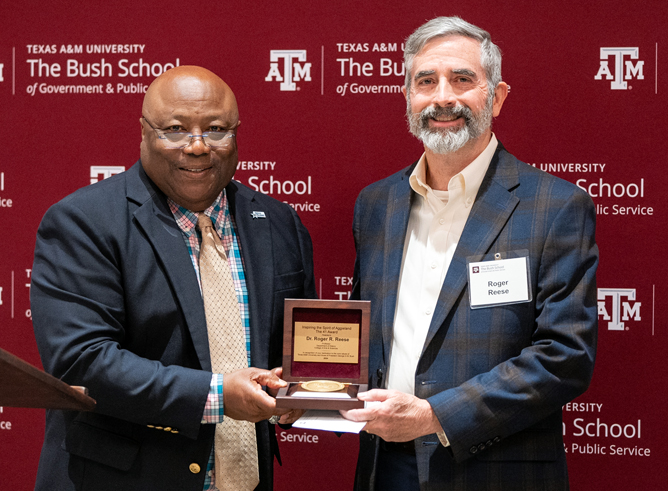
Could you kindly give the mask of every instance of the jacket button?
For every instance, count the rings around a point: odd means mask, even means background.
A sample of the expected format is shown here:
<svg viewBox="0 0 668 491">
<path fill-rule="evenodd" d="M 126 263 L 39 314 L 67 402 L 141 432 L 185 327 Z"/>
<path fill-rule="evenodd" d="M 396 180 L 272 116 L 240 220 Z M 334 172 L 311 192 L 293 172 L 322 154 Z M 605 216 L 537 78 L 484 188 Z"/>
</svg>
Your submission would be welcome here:
<svg viewBox="0 0 668 491">
<path fill-rule="evenodd" d="M 169 432 L 173 429 L 170 427 L 167 427 L 163 428 L 163 431 Z"/>
<path fill-rule="evenodd" d="M 377 377 L 380 381 L 382 379 L 383 375 L 383 371 L 380 367 L 378 370 L 377 368 Z"/>
<path fill-rule="evenodd" d="M 494 437 L 493 442 L 495 443 L 499 443 L 501 440 L 499 436 L 495 436 L 497 437 Z"/>
<path fill-rule="evenodd" d="M 473 454 L 477 453 L 478 449 L 477 446 L 472 446 L 469 451 L 472 455 Z"/>
<path fill-rule="evenodd" d="M 486 448 L 484 443 L 480 443 L 478 446 L 478 450 L 481 451 L 482 451 Z"/>
<path fill-rule="evenodd" d="M 189 469 L 191 473 L 196 474 L 200 472 L 201 470 L 200 466 L 196 463 L 192 463 L 189 465 Z"/>
<path fill-rule="evenodd" d="M 491 440 L 489 440 L 484 444 L 488 447 L 492 446 L 493 445 L 493 441 Z"/>
</svg>

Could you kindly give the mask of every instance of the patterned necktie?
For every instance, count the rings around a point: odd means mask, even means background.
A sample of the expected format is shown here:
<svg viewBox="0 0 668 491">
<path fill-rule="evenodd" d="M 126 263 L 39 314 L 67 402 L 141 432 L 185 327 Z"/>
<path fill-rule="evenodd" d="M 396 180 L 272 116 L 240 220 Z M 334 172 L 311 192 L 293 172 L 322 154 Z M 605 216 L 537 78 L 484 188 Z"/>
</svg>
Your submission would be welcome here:
<svg viewBox="0 0 668 491">
<path fill-rule="evenodd" d="M 212 369 L 214 373 L 224 374 L 248 367 L 245 332 L 242 323 L 232 275 L 224 249 L 210 219 L 203 212 L 198 217 L 198 226 L 202 232 L 202 239 L 199 260 L 202 289 L 208 334 Z M 215 484 L 220 491 L 238 491 L 253 490 L 259 482 L 257 448 L 254 423 L 246 421 L 240 421 L 225 417 L 223 422 L 216 425 L 215 436 Z"/>
</svg>

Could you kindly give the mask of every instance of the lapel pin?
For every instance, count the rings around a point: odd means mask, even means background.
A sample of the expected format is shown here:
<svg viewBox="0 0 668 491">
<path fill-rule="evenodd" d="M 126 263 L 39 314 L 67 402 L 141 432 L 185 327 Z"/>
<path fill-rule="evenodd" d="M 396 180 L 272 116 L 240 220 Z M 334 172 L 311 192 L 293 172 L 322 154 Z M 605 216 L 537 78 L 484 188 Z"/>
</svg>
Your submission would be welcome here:
<svg viewBox="0 0 668 491">
<path fill-rule="evenodd" d="M 266 216 L 264 212 L 260 211 L 252 211 L 251 214 L 252 218 L 255 219 L 262 219 L 266 218 Z"/>
</svg>

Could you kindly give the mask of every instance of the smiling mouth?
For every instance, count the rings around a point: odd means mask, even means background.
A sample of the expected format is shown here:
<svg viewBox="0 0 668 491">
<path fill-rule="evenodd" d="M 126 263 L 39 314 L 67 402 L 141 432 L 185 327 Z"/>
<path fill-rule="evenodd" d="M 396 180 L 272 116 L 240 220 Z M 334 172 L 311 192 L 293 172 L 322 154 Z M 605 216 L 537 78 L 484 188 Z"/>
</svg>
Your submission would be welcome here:
<svg viewBox="0 0 668 491">
<path fill-rule="evenodd" d="M 181 170 L 192 173 L 201 173 L 211 168 L 182 168 Z"/>
<path fill-rule="evenodd" d="M 456 120 L 460 118 L 462 116 L 457 115 L 453 115 L 449 116 L 441 115 L 443 116 L 437 116 L 430 118 L 433 120 L 439 122 L 451 122 Z"/>
</svg>

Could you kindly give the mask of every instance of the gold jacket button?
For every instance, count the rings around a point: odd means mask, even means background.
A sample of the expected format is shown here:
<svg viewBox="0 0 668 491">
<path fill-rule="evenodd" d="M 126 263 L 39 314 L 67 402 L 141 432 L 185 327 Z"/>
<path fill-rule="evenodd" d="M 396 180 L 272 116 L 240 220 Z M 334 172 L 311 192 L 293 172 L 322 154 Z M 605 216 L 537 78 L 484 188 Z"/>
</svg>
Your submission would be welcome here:
<svg viewBox="0 0 668 491">
<path fill-rule="evenodd" d="M 168 432 L 172 430 L 172 428 L 170 427 L 167 427 L 163 428 L 163 430 L 164 431 Z"/>
<path fill-rule="evenodd" d="M 189 470 L 194 474 L 195 474 L 199 473 L 201 469 L 199 465 L 195 463 L 191 463 L 189 466 Z"/>
</svg>

